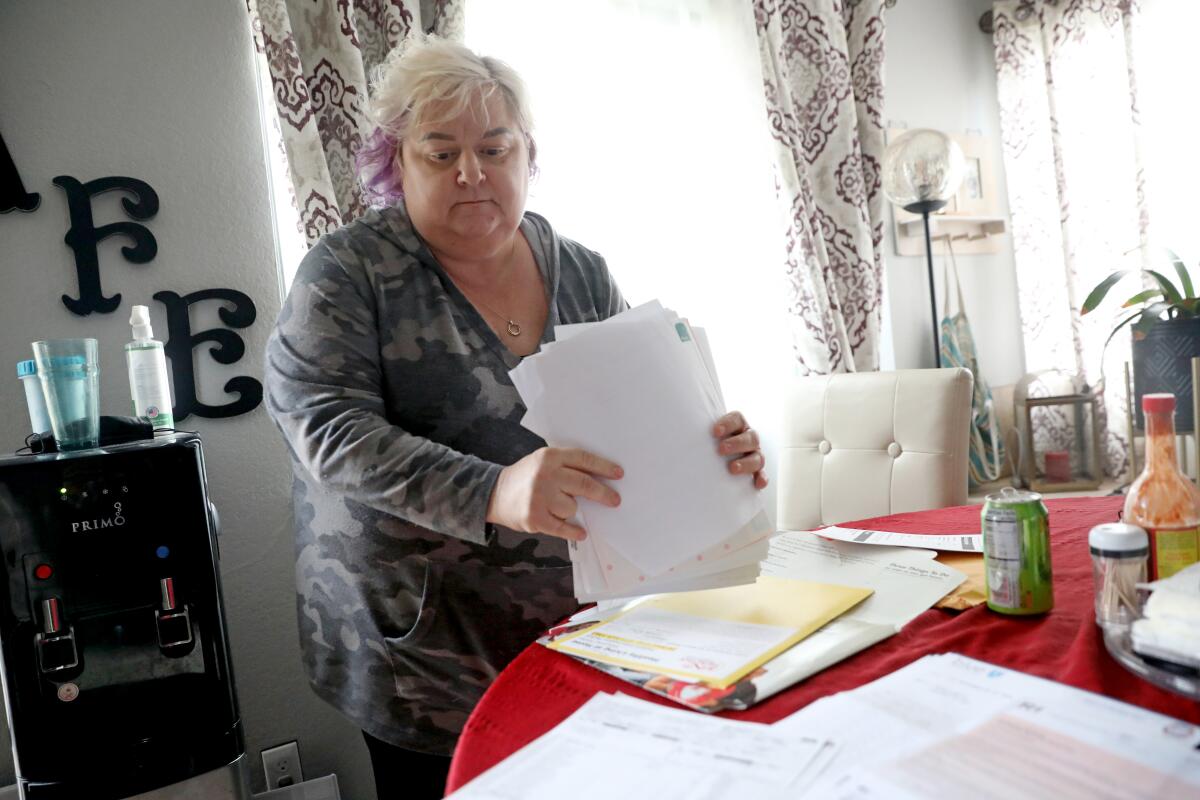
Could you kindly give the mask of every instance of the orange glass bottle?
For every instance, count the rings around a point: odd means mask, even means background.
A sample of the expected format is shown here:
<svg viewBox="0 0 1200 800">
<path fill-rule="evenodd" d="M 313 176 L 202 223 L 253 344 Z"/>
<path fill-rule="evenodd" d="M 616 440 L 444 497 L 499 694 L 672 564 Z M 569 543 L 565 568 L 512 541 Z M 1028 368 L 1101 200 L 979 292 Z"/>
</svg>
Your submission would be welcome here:
<svg viewBox="0 0 1200 800">
<path fill-rule="evenodd" d="M 1142 399 L 1146 431 L 1146 467 L 1130 488 L 1124 507 L 1123 521 L 1144 528 L 1150 537 L 1149 576 L 1151 580 L 1168 577 L 1200 559 L 1200 489 L 1179 470 L 1176 453 L 1176 441 L 1174 421 L 1175 399 L 1174 394 L 1146 394 Z"/>
</svg>

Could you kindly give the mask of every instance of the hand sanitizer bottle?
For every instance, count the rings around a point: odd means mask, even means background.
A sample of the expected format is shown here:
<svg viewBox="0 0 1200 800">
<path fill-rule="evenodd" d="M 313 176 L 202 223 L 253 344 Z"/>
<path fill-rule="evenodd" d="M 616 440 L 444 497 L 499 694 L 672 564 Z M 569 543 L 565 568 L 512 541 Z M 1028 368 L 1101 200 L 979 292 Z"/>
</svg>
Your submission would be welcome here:
<svg viewBox="0 0 1200 800">
<path fill-rule="evenodd" d="M 172 429 L 174 424 L 170 391 L 163 343 L 152 338 L 153 336 L 148 307 L 143 305 L 134 305 L 130 319 L 134 340 L 125 345 L 134 416 L 148 419 L 155 429 Z"/>
</svg>

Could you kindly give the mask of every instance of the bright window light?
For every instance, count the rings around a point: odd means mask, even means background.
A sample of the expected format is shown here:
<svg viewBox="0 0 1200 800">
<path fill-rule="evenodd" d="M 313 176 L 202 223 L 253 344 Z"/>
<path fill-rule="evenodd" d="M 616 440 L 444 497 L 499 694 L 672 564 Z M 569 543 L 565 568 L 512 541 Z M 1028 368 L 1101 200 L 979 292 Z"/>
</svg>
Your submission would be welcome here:
<svg viewBox="0 0 1200 800">
<path fill-rule="evenodd" d="M 1195 38 L 1200 28 L 1200 4 L 1179 2 L 1175 0 L 1151 0 L 1142 4 L 1141 24 L 1136 30 L 1142 36 L 1135 40 L 1135 61 L 1141 141 L 1140 155 L 1145 164 L 1150 223 L 1155 245 L 1172 249 L 1183 256 L 1196 283 L 1200 284 L 1200 228 L 1197 222 L 1200 206 L 1197 202 L 1197 192 L 1200 185 L 1200 151 L 1196 143 L 1196 133 L 1200 128 L 1200 109 L 1189 94 L 1189 77 L 1196 63 Z M 1174 270 L 1167 273 L 1174 280 Z"/>
<path fill-rule="evenodd" d="M 560 233 L 601 253 L 630 304 L 656 299 L 707 329 L 728 407 L 744 411 L 766 441 L 771 460 L 781 382 L 793 373 L 787 324 L 782 224 L 776 203 L 759 58 L 751 4 L 729 0 L 700 3 L 690 0 L 513 0 L 467 0 L 466 43 L 478 53 L 498 57 L 516 68 L 530 88 L 540 173 L 531 188 L 528 208 L 547 217 Z"/>
</svg>

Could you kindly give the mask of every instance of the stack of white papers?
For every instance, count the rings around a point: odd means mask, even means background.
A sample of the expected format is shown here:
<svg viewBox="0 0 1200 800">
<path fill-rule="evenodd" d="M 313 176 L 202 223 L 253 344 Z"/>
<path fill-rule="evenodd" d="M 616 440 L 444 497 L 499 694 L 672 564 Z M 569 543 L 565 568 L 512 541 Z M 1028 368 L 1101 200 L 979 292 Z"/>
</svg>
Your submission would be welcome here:
<svg viewBox="0 0 1200 800">
<path fill-rule="evenodd" d="M 576 595 L 582 602 L 732 585 L 754 582 L 773 530 L 750 476 L 731 476 L 710 429 L 726 410 L 704 332 L 653 301 L 601 322 L 556 327 L 556 341 L 524 360 L 510 375 L 528 410 L 521 423 L 555 447 L 582 448 L 622 465 L 624 477 L 612 483 L 623 501 L 614 509 L 581 498 L 577 520 L 589 533 L 587 540 L 570 546 Z"/>
<path fill-rule="evenodd" d="M 597 694 L 556 728 L 449 796 L 458 800 L 601 800 L 729 798 L 781 799 L 797 796 L 816 775 L 820 774 L 836 752 L 835 743 L 820 738 L 793 734 L 765 725 L 696 715 L 620 695 Z"/>
<path fill-rule="evenodd" d="M 807 796 L 899 799 L 958 797 L 990 798 L 1041 797 L 1063 799 L 1200 797 L 1200 728 L 1109 698 L 955 654 L 927 656 L 873 683 L 816 701 L 772 727 L 797 736 L 833 737 L 842 744 L 834 760 L 810 787 Z"/>
</svg>

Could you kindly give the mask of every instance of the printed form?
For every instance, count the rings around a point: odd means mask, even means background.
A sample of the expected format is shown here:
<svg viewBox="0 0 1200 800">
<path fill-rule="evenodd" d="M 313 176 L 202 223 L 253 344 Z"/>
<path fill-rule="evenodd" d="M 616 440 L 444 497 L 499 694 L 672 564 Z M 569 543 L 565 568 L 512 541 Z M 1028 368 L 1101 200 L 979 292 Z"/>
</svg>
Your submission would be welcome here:
<svg viewBox="0 0 1200 800">
<path fill-rule="evenodd" d="M 840 798 L 966 797 L 1010 800 L 1015 797 L 1095 798 L 1200 797 L 1200 728 L 1099 695 L 954 654 L 928 656 L 859 689 L 824 698 L 776 724 L 782 730 L 807 735 L 817 731 L 842 743 L 836 758 L 812 786 L 809 796 Z"/>
<path fill-rule="evenodd" d="M 915 547 L 943 551 L 982 553 L 982 533 L 973 532 L 950 534 L 919 534 L 847 528 L 835 526 L 813 531 L 822 537 L 861 544 Z"/>
<path fill-rule="evenodd" d="M 957 587 L 966 579 L 966 575 L 934 560 L 936 554 L 931 550 L 897 547 L 878 548 L 867 545 L 823 539 L 824 532 L 783 532 L 771 540 L 769 553 L 763 565 L 763 574 L 795 579 L 869 588 L 873 590 L 873 595 L 839 619 L 888 626 L 895 632 Z"/>
<path fill-rule="evenodd" d="M 671 709 L 623 695 L 598 694 L 553 730 L 449 796 L 458 800 L 693 800 L 704 798 L 748 798 L 776 800 L 793 797 L 812 771 L 828 761 L 833 745 L 823 738 L 789 734 L 766 725 L 698 715 L 690 711 Z"/>
</svg>

